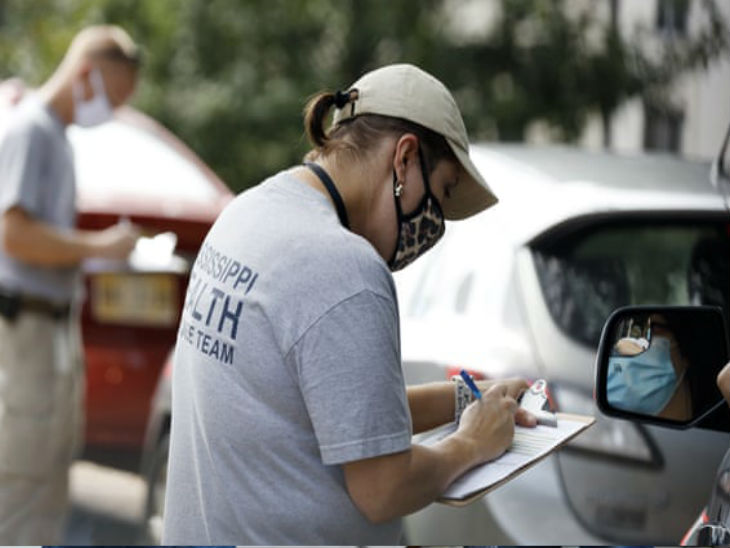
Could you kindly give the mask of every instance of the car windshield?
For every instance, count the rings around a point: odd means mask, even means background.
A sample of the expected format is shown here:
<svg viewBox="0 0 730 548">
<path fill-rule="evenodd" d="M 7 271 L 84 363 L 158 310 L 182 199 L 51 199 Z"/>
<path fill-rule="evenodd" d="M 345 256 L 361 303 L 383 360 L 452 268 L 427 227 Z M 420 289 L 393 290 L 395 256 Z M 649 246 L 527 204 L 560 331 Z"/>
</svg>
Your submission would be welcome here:
<svg viewBox="0 0 730 548">
<path fill-rule="evenodd" d="M 721 306 L 727 314 L 730 297 L 730 238 L 726 221 L 712 222 L 705 221 L 643 222 L 639 221 L 604 224 L 576 231 L 566 236 L 536 242 L 532 247 L 541 288 L 550 313 L 557 325 L 573 339 L 594 348 L 598 343 L 603 324 L 612 311 L 619 306 L 650 304 L 680 305 L 701 304 Z"/>
</svg>

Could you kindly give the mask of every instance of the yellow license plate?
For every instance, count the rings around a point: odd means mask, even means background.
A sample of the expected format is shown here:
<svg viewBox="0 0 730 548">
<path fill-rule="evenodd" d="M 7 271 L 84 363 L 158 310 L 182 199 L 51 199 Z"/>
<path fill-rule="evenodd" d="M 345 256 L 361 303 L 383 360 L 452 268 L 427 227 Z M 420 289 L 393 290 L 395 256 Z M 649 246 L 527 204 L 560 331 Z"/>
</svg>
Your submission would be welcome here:
<svg viewBox="0 0 730 548">
<path fill-rule="evenodd" d="M 91 276 L 91 310 L 96 321 L 103 323 L 160 327 L 168 327 L 176 324 L 179 312 L 179 300 L 178 281 L 176 276 L 167 274 L 104 273 Z"/>
</svg>

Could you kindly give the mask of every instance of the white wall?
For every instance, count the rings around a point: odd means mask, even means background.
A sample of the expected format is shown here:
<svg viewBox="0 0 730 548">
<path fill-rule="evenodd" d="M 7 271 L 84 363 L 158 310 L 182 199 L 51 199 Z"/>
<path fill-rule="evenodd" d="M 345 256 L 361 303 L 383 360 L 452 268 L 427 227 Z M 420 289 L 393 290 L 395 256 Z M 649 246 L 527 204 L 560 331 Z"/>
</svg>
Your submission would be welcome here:
<svg viewBox="0 0 730 548">
<path fill-rule="evenodd" d="M 730 54 L 711 64 L 707 70 L 703 68 L 680 77 L 668 92 L 673 104 L 683 112 L 684 118 L 681 140 L 681 154 L 689 157 L 710 159 L 714 157 L 730 124 Z M 612 118 L 612 149 L 623 152 L 638 152 L 643 149 L 644 127 L 644 107 L 641 99 L 633 99 L 621 105 Z M 620 30 L 626 39 L 631 39 L 640 26 L 653 30 L 655 35 L 647 44 L 657 55 L 663 46 L 663 40 L 655 30 L 657 0 L 620 0 L 618 22 Z M 594 116 L 589 119 L 579 141 L 582 146 L 593 149 L 602 148 L 602 124 L 599 116 Z M 689 34 L 696 34 L 702 26 L 704 13 L 699 0 L 691 0 L 687 26 Z M 715 4 L 730 24 L 730 0 L 720 0 Z M 546 135 L 541 134 L 543 141 Z M 535 138 L 534 134 L 527 137 Z"/>
<path fill-rule="evenodd" d="M 707 70 L 701 69 L 681 77 L 672 87 L 669 94 L 673 103 L 684 112 L 684 120 L 681 141 L 681 153 L 688 157 L 713 158 L 730 123 L 730 55 L 709 65 Z M 643 148 L 644 110 L 640 101 L 636 100 L 623 105 L 612 119 L 613 148 L 623 151 L 637 151 Z M 655 28 L 657 0 L 647 1 L 624 0 L 619 3 L 619 24 L 622 32 L 628 39 L 633 33 L 637 25 Z M 690 0 L 687 28 L 690 35 L 695 35 L 702 26 L 704 13 L 699 0 Z M 730 1 L 719 0 L 716 4 L 726 20 L 730 23 Z M 650 46 L 660 48 L 662 41 L 658 37 Z"/>
<path fill-rule="evenodd" d="M 685 100 L 685 121 L 682 144 L 682 151 L 685 155 L 695 157 L 712 158 L 719 150 L 721 142 L 730 124 L 730 59 L 726 59 L 721 62 L 714 64 L 709 72 L 702 74 L 692 74 L 684 78 L 678 83 L 677 88 Z"/>
<path fill-rule="evenodd" d="M 715 156 L 730 123 L 730 54 L 711 64 L 707 70 L 699 69 L 678 79 L 669 91 L 672 104 L 682 111 L 684 116 L 680 148 L 681 155 L 709 159 Z M 493 0 L 447 0 L 443 15 L 445 24 L 464 42 L 481 39 L 488 33 L 499 14 L 499 3 Z M 647 53 L 659 56 L 665 46 L 665 38 L 656 30 L 657 0 L 618 0 L 618 23 L 621 34 L 628 40 L 632 40 L 640 28 L 645 28 Z M 619 107 L 612 119 L 612 149 L 623 152 L 638 152 L 643 150 L 645 117 L 643 102 L 639 98 L 629 100 Z M 593 150 L 603 148 L 603 133 L 601 118 L 597 114 L 589 117 L 578 143 Z M 610 17 L 608 0 L 567 0 L 565 9 L 576 16 L 587 9 L 594 10 L 598 18 L 605 21 Z M 527 128 L 525 139 L 532 143 L 549 143 L 560 139 L 560 135 L 554 131 L 542 120 L 537 120 Z M 687 27 L 688 34 L 695 35 L 704 26 L 702 0 L 690 0 Z M 730 25 L 730 0 L 716 0 L 717 7 Z"/>
</svg>

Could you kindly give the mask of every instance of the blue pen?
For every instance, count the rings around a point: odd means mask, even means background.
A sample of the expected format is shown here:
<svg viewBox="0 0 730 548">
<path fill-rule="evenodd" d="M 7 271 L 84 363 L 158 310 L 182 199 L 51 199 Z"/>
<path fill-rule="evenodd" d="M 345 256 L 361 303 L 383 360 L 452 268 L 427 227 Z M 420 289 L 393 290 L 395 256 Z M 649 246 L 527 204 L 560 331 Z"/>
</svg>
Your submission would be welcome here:
<svg viewBox="0 0 730 548">
<path fill-rule="evenodd" d="M 460 372 L 460 374 L 466 384 L 470 389 L 474 395 L 476 399 L 480 400 L 482 396 L 480 391 L 474 382 L 469 374 L 463 369 Z"/>
</svg>

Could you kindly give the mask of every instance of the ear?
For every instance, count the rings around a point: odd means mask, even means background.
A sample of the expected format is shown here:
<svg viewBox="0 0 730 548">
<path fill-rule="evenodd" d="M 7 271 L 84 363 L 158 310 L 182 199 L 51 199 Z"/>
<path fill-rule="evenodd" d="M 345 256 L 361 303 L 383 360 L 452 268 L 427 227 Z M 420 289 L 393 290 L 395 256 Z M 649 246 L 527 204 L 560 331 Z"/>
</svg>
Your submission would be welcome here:
<svg viewBox="0 0 730 548">
<path fill-rule="evenodd" d="M 77 70 L 77 76 L 82 79 L 87 80 L 88 76 L 92 69 L 92 63 L 87 59 L 82 59 L 79 63 Z"/>
<path fill-rule="evenodd" d="M 412 133 L 405 133 L 397 141 L 395 147 L 395 153 L 393 159 L 393 168 L 395 171 L 397 179 L 405 184 L 407 170 L 410 165 L 418 165 L 418 153 L 419 141 L 417 136 Z"/>
</svg>

